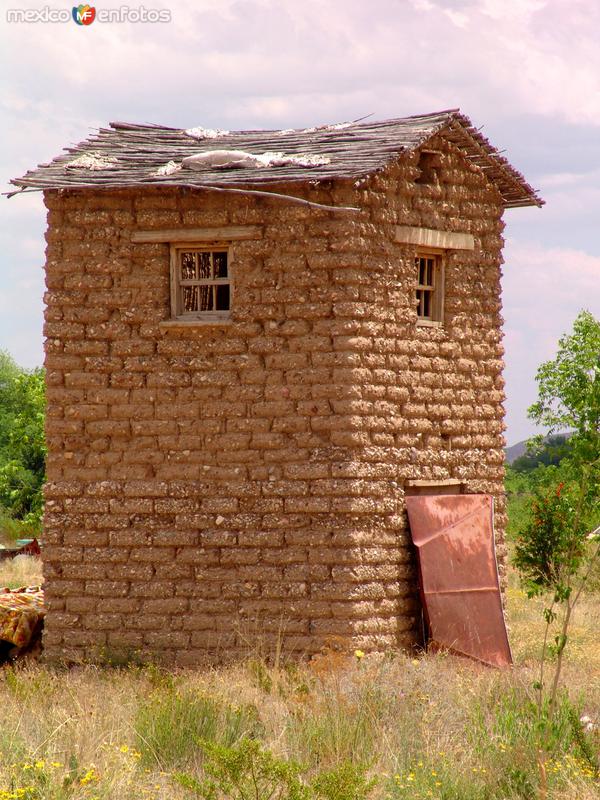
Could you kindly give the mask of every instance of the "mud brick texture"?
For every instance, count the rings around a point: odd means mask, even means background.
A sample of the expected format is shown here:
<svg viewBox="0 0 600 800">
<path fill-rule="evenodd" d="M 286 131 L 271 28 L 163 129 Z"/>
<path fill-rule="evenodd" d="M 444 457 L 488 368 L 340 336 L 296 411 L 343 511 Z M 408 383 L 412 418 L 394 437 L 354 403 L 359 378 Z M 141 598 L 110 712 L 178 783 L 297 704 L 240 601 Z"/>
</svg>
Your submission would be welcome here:
<svg viewBox="0 0 600 800">
<path fill-rule="evenodd" d="M 48 476 L 44 530 L 44 567 L 48 608 L 43 647 L 49 659 L 99 659 L 118 651 L 185 665 L 235 658 L 260 647 L 310 655 L 326 647 L 380 651 L 411 645 L 418 636 L 419 607 L 415 568 L 404 506 L 405 481 L 459 479 L 467 491 L 493 494 L 499 559 L 504 560 L 503 401 L 500 282 L 503 202 L 498 190 L 442 136 L 427 145 L 442 152 L 436 183 L 418 183 L 418 150 L 365 180 L 273 186 L 275 190 L 331 205 L 360 207 L 360 213 L 334 213 L 271 199 L 177 188 L 51 190 L 44 192 L 48 211 L 46 325 Z M 135 230 L 259 225 L 261 238 L 232 243 L 234 296 L 230 323 L 174 329 L 160 324 L 170 318 L 168 243 L 132 243 Z M 440 328 L 417 326 L 415 246 L 394 242 L 396 224 L 473 234 L 475 250 L 445 252 L 445 322 Z"/>
</svg>

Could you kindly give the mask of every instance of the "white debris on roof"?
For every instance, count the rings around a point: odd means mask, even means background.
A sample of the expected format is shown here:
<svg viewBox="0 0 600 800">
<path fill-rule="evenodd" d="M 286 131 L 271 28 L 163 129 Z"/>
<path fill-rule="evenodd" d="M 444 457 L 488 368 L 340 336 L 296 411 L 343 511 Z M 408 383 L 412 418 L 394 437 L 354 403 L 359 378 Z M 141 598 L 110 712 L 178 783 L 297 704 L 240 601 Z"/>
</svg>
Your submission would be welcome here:
<svg viewBox="0 0 600 800">
<path fill-rule="evenodd" d="M 176 163 L 176 162 L 172 160 L 157 168 L 157 170 L 150 174 L 154 177 L 168 176 L 177 172 L 181 170 L 181 165 Z"/>
<path fill-rule="evenodd" d="M 288 164 L 307 167 L 318 166 L 328 164 L 332 161 L 328 156 L 312 154 L 303 154 L 285 155 L 281 153 L 274 153 L 272 154 L 264 154 L 279 157 L 281 163 L 272 164 L 275 166 L 280 166 Z"/>
<path fill-rule="evenodd" d="M 197 126 L 189 129 L 185 129 L 185 133 L 189 136 L 198 139 L 213 139 L 228 136 L 231 131 L 218 129 L 207 129 L 201 126 Z"/>
<path fill-rule="evenodd" d="M 324 132 L 345 129 L 357 123 L 354 122 L 341 122 L 343 123 L 329 124 L 302 129 L 283 129 L 278 132 L 279 136 L 289 135 L 294 133 L 301 134 L 317 132 Z"/>
<path fill-rule="evenodd" d="M 246 169 L 285 166 L 289 165 L 309 167 L 318 166 L 330 163 L 330 158 L 326 156 L 310 154 L 301 154 L 287 155 L 281 152 L 266 152 L 262 154 L 253 154 L 238 150 L 214 150 L 183 158 L 182 167 L 187 169 L 200 170 L 207 168 L 230 169 Z"/>
<path fill-rule="evenodd" d="M 107 156 L 97 152 L 91 152 L 82 155 L 64 165 L 64 169 L 87 169 L 95 171 L 110 169 L 117 163 L 117 159 L 111 156 Z"/>
<path fill-rule="evenodd" d="M 198 170 L 211 167 L 235 169 L 236 168 L 250 168 L 259 166 L 256 156 L 244 151 L 232 150 L 213 150 L 187 157 L 182 160 L 182 167 L 187 169 Z"/>
</svg>

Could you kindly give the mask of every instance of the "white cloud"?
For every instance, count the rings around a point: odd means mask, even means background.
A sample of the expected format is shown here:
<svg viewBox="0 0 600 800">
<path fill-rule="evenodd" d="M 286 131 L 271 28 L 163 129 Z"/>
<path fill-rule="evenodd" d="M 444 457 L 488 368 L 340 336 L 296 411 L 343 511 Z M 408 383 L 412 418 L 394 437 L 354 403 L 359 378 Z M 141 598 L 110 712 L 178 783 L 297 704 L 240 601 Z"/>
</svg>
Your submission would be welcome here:
<svg viewBox="0 0 600 800">
<path fill-rule="evenodd" d="M 486 15 L 497 21 L 507 20 L 524 23 L 528 22 L 533 14 L 544 9 L 547 4 L 544 0 L 483 0 L 479 5 L 482 14 Z M 476 2 L 472 6 L 477 6 Z"/>
<path fill-rule="evenodd" d="M 467 14 L 449 9 L 445 9 L 444 12 L 446 15 L 454 25 L 460 28 L 466 28 L 469 23 L 469 17 Z"/>
<path fill-rule="evenodd" d="M 526 407 L 536 400 L 535 372 L 541 363 L 554 357 L 559 337 L 571 330 L 575 317 L 584 307 L 600 319 L 600 258 L 578 249 L 546 248 L 542 246 L 509 240 L 506 245 L 503 285 L 503 302 L 505 322 L 505 346 L 508 441 L 513 443 L 531 434 L 534 427 L 525 420 Z"/>
<path fill-rule="evenodd" d="M 569 328 L 580 304 L 597 302 L 600 246 L 595 231 L 600 208 L 600 47 L 600 5 L 592 0 L 378 0 L 369 4 L 356 0 L 177 0 L 153 0 L 145 6 L 172 8 L 171 24 L 0 25 L 0 108 L 3 118 L 0 179 L 3 183 L 87 136 L 92 128 L 114 119 L 216 128 L 299 127 L 351 119 L 370 113 L 377 119 L 459 106 L 479 125 L 485 123 L 496 145 L 511 141 L 546 165 L 536 181 L 548 203 L 542 211 L 514 211 L 520 242 L 508 245 L 505 291 L 511 436 L 523 425 L 523 409 L 533 398 L 532 374 L 540 360 L 550 356 L 558 335 Z M 26 195 L 0 203 L 2 214 L 0 296 L 0 346 L 12 348 L 27 364 L 40 349 L 44 210 L 39 196 Z M 589 130 L 589 170 L 583 157 L 575 165 L 569 127 Z M 557 230 L 563 233 L 560 248 L 547 246 Z M 40 8 L 41 0 L 20 0 L 19 7 Z M 526 161 L 515 165 L 528 173 Z"/>
<path fill-rule="evenodd" d="M 182 124 L 221 123 L 220 116 L 233 117 L 240 100 L 268 98 L 282 115 L 294 114 L 294 122 L 311 122 L 332 113 L 329 95 L 336 94 L 338 108 L 362 88 L 373 94 L 378 106 L 368 108 L 381 117 L 428 110 L 427 102 L 444 108 L 459 102 L 477 121 L 530 112 L 600 126 L 600 55 L 596 32 L 600 24 L 600 6 L 587 0 L 573 0 L 569 3 L 516 0 L 482 0 L 470 2 L 378 0 L 375 4 L 338 0 L 325 4 L 316 0 L 249 0 L 225 3 L 180 1 L 174 7 L 171 24 L 97 24 L 84 28 L 71 24 L 4 25 L 1 31 L 3 56 L 12 73 L 12 95 L 38 97 L 43 93 L 50 101 L 49 117 L 65 109 L 85 110 L 88 121 L 108 114 L 170 120 L 175 110 Z M 406 107 L 408 86 L 413 92 L 413 105 Z M 365 109 L 353 108 L 357 116 Z"/>
<path fill-rule="evenodd" d="M 539 182 L 540 186 L 551 191 L 556 187 L 575 187 L 580 188 L 584 181 L 589 181 L 591 175 L 585 173 L 561 172 L 541 176 Z"/>
</svg>

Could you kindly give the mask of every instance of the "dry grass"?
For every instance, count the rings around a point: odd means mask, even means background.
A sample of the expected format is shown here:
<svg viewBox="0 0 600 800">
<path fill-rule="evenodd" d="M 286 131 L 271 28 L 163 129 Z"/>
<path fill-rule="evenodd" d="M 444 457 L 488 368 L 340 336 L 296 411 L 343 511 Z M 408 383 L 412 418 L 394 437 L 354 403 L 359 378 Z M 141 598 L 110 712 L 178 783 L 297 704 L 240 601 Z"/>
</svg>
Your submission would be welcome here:
<svg viewBox="0 0 600 800">
<path fill-rule="evenodd" d="M 379 780 L 370 796 L 374 800 L 510 800 L 534 798 L 535 760 L 529 704 L 541 626 L 536 605 L 513 586 L 508 597 L 516 668 L 503 672 L 440 653 L 415 660 L 402 654 L 360 658 L 326 654 L 309 665 L 289 664 L 276 671 L 257 658 L 227 669 L 169 672 L 153 667 L 132 667 L 120 670 L 85 667 L 62 671 L 34 664 L 0 672 L 0 799 L 58 800 L 65 798 L 152 798 L 168 800 L 194 796 L 173 780 L 174 769 L 202 776 L 202 752 L 194 737 L 232 745 L 245 735 L 255 736 L 278 757 L 301 761 L 306 777 L 348 761 L 362 764 Z M 565 680 L 575 710 L 600 722 L 600 625 L 597 596 L 585 598 L 575 624 Z M 550 770 L 550 800 L 591 800 L 600 796 L 584 761 L 570 759 L 567 748 L 577 757 L 563 704 L 564 742 Z M 597 731 L 588 740 L 597 752 L 600 746 Z"/>
<path fill-rule="evenodd" d="M 42 563 L 41 559 L 34 557 L 20 554 L 17 558 L 0 561 L 0 588 L 7 587 L 12 589 L 27 586 L 37 586 L 41 585 L 43 581 L 42 570 Z"/>
<path fill-rule="evenodd" d="M 569 645 L 567 669 L 571 671 L 569 678 L 571 685 L 579 685 L 583 688 L 600 691 L 600 594 L 595 593 L 582 598 L 577 606 L 571 625 L 571 637 Z M 523 591 L 515 587 L 509 587 L 508 598 L 512 645 L 517 664 L 532 664 L 539 654 L 544 625 L 542 614 L 544 603 L 539 599 L 528 599 Z M 586 676 L 592 678 L 591 682 L 587 685 Z M 596 698 L 600 704 L 600 695 Z"/>
</svg>

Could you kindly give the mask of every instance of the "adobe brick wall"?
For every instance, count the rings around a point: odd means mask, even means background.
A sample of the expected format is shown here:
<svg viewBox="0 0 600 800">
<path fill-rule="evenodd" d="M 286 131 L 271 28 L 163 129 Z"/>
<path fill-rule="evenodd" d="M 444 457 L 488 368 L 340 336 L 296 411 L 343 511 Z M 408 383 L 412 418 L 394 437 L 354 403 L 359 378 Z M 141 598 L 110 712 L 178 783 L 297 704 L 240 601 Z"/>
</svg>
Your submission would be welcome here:
<svg viewBox="0 0 600 800">
<path fill-rule="evenodd" d="M 335 215 L 270 200 L 176 189 L 48 192 L 46 330 L 48 474 L 44 536 L 44 567 L 49 608 L 43 644 L 48 658 L 93 658 L 131 650 L 185 665 L 247 653 L 259 639 L 269 648 L 280 638 L 286 648 L 310 655 L 328 643 L 367 651 L 398 647 L 413 642 L 417 607 L 415 578 L 403 504 L 404 480 L 461 478 L 469 491 L 495 495 L 497 539 L 502 546 L 504 528 L 501 316 L 499 295 L 502 231 L 500 196 L 450 143 L 432 142 L 444 152 L 440 186 L 414 184 L 416 155 L 361 183 L 278 189 L 336 205 L 361 205 L 360 215 Z M 159 328 L 169 316 L 169 245 L 130 243 L 135 229 L 262 225 L 261 239 L 235 243 L 235 301 L 232 325 L 183 329 Z M 443 329 L 416 328 L 414 304 L 414 248 L 392 241 L 396 223 L 469 232 L 476 237 L 476 251 L 450 253 L 446 268 L 446 322 Z"/>
</svg>

